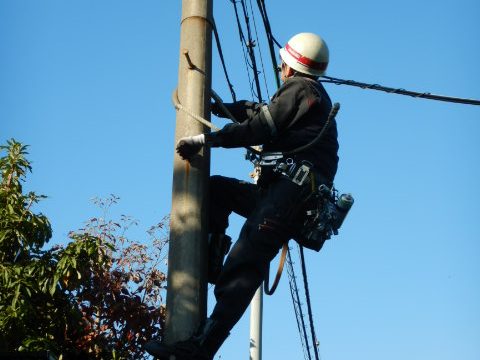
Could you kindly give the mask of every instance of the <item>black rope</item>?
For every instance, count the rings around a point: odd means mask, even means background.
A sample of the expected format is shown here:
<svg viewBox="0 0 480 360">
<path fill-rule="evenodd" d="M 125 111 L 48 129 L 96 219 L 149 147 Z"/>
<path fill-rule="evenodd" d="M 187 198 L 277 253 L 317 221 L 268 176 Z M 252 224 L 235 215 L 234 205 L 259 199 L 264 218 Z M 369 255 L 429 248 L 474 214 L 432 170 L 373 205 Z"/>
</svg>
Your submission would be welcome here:
<svg viewBox="0 0 480 360">
<path fill-rule="evenodd" d="M 382 91 L 389 93 L 411 96 L 411 97 L 428 99 L 433 100 L 456 103 L 475 105 L 480 105 L 480 100 L 454 97 L 433 94 L 425 92 L 423 93 L 411 91 L 399 88 L 395 88 L 387 87 L 377 84 L 371 84 L 359 82 L 351 80 L 345 80 L 331 77 L 327 76 L 323 76 L 324 80 L 320 80 L 320 82 L 337 84 L 338 85 L 347 85 L 352 86 L 359 87 L 363 89 L 368 89 Z"/>
<path fill-rule="evenodd" d="M 293 263 L 291 257 L 290 248 L 287 253 L 287 272 L 289 279 L 290 291 L 295 314 L 296 316 L 297 325 L 305 358 L 307 358 L 307 354 L 309 360 L 311 360 L 311 356 L 308 338 L 306 329 L 302 307 L 300 300 L 299 293 L 296 281 L 296 277 L 294 272 Z"/>
<path fill-rule="evenodd" d="M 313 321 L 313 317 L 310 298 L 309 292 L 307 275 L 306 270 L 305 261 L 304 257 L 303 246 L 299 246 L 300 252 L 302 271 L 306 296 L 308 313 L 310 325 L 311 335 L 315 357 L 316 360 L 319 360 L 319 356 L 317 346 L 317 342 Z"/>
<path fill-rule="evenodd" d="M 222 49 L 215 21 L 213 21 L 213 27 L 215 39 L 217 46 L 217 48 L 222 65 L 226 79 L 227 82 L 231 93 L 233 102 L 236 102 L 236 95 L 232 84 L 230 81 L 226 67 Z"/>
</svg>

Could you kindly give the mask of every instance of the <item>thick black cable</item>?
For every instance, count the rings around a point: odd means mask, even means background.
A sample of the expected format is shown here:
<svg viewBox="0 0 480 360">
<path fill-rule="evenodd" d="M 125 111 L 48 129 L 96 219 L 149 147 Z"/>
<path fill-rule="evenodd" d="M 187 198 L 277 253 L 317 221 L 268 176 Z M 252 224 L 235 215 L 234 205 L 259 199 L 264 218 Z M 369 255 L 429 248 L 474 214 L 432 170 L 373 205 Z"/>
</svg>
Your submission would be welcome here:
<svg viewBox="0 0 480 360">
<path fill-rule="evenodd" d="M 241 0 L 240 3 L 241 3 L 244 16 L 247 30 L 248 41 L 247 45 L 247 49 L 249 54 L 253 72 L 254 76 L 255 84 L 257 92 L 257 97 L 259 103 L 263 102 L 260 84 L 258 77 L 258 72 L 255 55 L 254 51 L 255 43 L 252 38 L 250 27 L 250 23 L 248 14 L 244 0 Z"/>
<path fill-rule="evenodd" d="M 267 93 L 267 99 L 271 98 L 270 97 L 268 86 L 267 82 L 265 68 L 261 48 L 260 40 L 258 34 L 256 22 L 252 4 L 252 0 L 249 0 L 250 6 L 250 11 L 252 18 L 254 26 L 256 42 L 259 56 L 260 58 L 260 62 L 262 71 L 261 71 L 264 82 L 265 89 Z"/>
<path fill-rule="evenodd" d="M 382 91 L 395 94 L 411 96 L 411 97 L 427 99 L 448 102 L 465 104 L 474 105 L 480 105 L 480 100 L 446 96 L 433 94 L 424 92 L 425 93 L 411 91 L 399 88 L 393 88 L 384 86 L 377 84 L 371 84 L 359 82 L 351 80 L 345 80 L 331 77 L 327 76 L 323 76 L 320 82 L 337 84 L 338 85 L 347 85 L 352 86 L 359 87 L 363 89 L 368 89 Z"/>
<path fill-rule="evenodd" d="M 280 80 L 279 75 L 277 69 L 277 60 L 275 51 L 274 46 L 274 41 L 276 41 L 273 36 L 265 5 L 264 0 L 257 0 L 257 4 L 262 17 L 267 37 L 267 41 L 270 53 L 273 69 L 275 76 L 276 83 L 278 89 L 280 86 Z"/>
<path fill-rule="evenodd" d="M 235 0 L 231 0 L 229 1 L 233 4 L 239 35 L 240 41 L 242 45 L 242 50 L 246 67 L 249 84 L 252 96 L 253 99 L 254 95 L 254 94 L 252 82 L 250 77 L 249 66 L 251 67 L 251 66 L 248 62 L 247 55 L 245 54 L 245 50 L 244 46 L 247 47 L 247 43 L 244 36 L 242 27 L 241 25 L 237 7 L 236 3 L 238 2 Z"/>
<path fill-rule="evenodd" d="M 297 324 L 305 359 L 308 354 L 308 359 L 311 360 L 311 356 L 308 338 L 306 329 L 302 307 L 300 300 L 299 293 L 296 281 L 296 278 L 291 257 L 290 248 L 287 253 L 287 272 L 289 279 L 290 291 L 296 317 Z"/>
<path fill-rule="evenodd" d="M 213 19 L 213 25 L 214 35 L 217 46 L 217 48 L 222 65 L 226 79 L 227 82 L 231 93 L 233 102 L 236 102 L 236 95 L 232 84 L 230 81 L 226 67 L 222 49 L 217 29 L 215 21 Z"/>
<path fill-rule="evenodd" d="M 317 346 L 317 341 L 313 321 L 313 317 L 310 298 L 309 292 L 307 275 L 304 256 L 303 246 L 299 246 L 300 251 L 301 263 L 303 278 L 304 282 L 305 292 L 307 303 L 307 307 L 310 325 L 311 334 L 313 346 L 314 351 L 316 360 L 319 360 L 319 356 Z"/>
</svg>

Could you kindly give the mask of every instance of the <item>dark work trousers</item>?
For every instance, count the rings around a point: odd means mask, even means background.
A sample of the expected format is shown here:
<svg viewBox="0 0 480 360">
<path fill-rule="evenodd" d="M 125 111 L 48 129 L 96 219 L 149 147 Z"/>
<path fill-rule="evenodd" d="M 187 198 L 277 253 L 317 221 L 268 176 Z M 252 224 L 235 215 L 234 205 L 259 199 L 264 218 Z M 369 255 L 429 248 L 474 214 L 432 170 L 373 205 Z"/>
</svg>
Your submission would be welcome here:
<svg viewBox="0 0 480 360">
<path fill-rule="evenodd" d="M 217 320 L 226 331 L 225 337 L 241 317 L 247 308 L 255 292 L 264 279 L 269 264 L 279 251 L 284 243 L 288 241 L 292 236 L 289 225 L 299 216 L 304 199 L 311 194 L 311 184 L 298 185 L 285 178 L 276 178 L 264 188 L 260 188 L 256 185 L 235 179 L 219 176 L 212 176 L 210 183 L 210 232 L 224 232 L 228 226 L 228 216 L 234 212 L 246 218 L 238 238 L 227 257 L 222 271 L 217 281 L 214 291 L 217 302 L 210 318 Z"/>
</svg>

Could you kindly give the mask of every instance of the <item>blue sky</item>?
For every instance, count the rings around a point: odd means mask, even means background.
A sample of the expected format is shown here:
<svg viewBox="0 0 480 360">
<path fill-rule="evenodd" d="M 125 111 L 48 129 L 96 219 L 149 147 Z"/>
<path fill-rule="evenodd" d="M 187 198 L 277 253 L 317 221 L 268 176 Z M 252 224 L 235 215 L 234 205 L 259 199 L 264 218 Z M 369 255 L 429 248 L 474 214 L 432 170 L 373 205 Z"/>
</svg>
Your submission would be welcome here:
<svg viewBox="0 0 480 360">
<path fill-rule="evenodd" d="M 336 187 L 355 196 L 355 204 L 338 237 L 329 241 L 320 253 L 306 253 L 315 322 L 322 360 L 447 359 L 476 360 L 480 358 L 480 189 L 480 107 L 430 101 L 343 86 L 326 85 L 332 99 L 343 105 L 337 118 L 341 148 Z M 106 1 L 0 0 L 0 142 L 13 137 L 29 146 L 34 169 L 27 188 L 50 196 L 37 208 L 51 218 L 54 231 L 53 243 L 65 242 L 69 231 L 81 227 L 84 220 L 97 214 L 89 199 L 113 193 L 122 199 L 113 213 L 133 215 L 141 224 L 130 236 L 145 239 L 145 230 L 170 212 L 175 118 L 170 96 L 177 82 L 181 1 Z M 480 24 L 480 2 L 471 0 L 385 2 L 380 0 L 327 2 L 310 0 L 292 1 L 266 1 L 274 35 L 282 44 L 297 32 L 310 31 L 322 35 L 329 45 L 331 57 L 328 72 L 330 76 L 460 97 L 480 98 Z M 274 296 L 264 299 L 264 359 L 303 359 L 286 277 Z M 252 99 L 231 3 L 226 0 L 216 0 L 214 12 L 229 70 L 238 98 Z M 211 173 L 247 179 L 251 167 L 241 150 L 213 149 Z M 248 312 L 219 351 L 222 359 L 236 360 L 248 358 Z M 213 88 L 227 101 L 230 95 L 214 47 Z M 265 63 L 269 64 L 260 16 L 255 16 Z M 242 221 L 235 217 L 228 233 L 236 238 Z M 270 97 L 276 88 L 271 74 L 266 72 Z M 214 119 L 216 126 L 225 124 L 224 120 Z"/>
</svg>

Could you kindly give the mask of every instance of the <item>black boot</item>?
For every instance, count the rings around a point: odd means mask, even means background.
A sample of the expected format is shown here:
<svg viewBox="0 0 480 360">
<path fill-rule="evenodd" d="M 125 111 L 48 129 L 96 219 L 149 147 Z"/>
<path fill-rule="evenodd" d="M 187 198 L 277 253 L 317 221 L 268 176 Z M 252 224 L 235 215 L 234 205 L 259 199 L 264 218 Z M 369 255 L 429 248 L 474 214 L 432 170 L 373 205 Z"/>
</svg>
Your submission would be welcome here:
<svg viewBox="0 0 480 360">
<path fill-rule="evenodd" d="M 167 345 L 157 340 L 149 341 L 143 348 L 150 354 L 161 360 L 212 360 L 215 354 L 228 336 L 229 332 L 221 327 L 217 321 L 209 318 L 206 321 L 193 336 L 186 340 L 175 343 L 171 345 Z"/>
<path fill-rule="evenodd" d="M 230 248 L 232 243 L 231 238 L 227 235 L 219 233 L 209 234 L 208 245 L 209 246 L 208 253 L 208 283 L 215 284 L 222 269 L 223 265 L 224 259 Z"/>
</svg>

